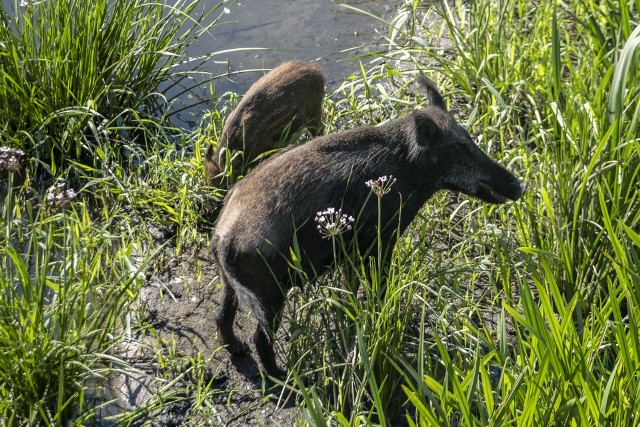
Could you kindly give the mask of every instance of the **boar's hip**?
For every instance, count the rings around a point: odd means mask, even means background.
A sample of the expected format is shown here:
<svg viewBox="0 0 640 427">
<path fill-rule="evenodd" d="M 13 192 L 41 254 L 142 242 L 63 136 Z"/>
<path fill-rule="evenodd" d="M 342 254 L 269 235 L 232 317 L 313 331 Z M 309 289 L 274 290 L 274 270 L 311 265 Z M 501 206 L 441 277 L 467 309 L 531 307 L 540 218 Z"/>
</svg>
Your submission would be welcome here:
<svg viewBox="0 0 640 427">
<path fill-rule="evenodd" d="M 209 145 L 205 157 L 205 171 L 208 183 L 220 184 L 227 180 L 231 184 L 244 171 L 244 167 L 260 155 L 276 148 L 280 141 L 285 141 L 291 136 L 306 126 L 316 136 L 322 131 L 322 104 L 324 97 L 324 75 L 316 65 L 297 61 L 289 61 L 280 65 L 265 75 L 253 84 L 237 106 L 227 117 L 218 146 Z M 226 172 L 226 176 L 215 178 L 222 172 Z"/>
</svg>

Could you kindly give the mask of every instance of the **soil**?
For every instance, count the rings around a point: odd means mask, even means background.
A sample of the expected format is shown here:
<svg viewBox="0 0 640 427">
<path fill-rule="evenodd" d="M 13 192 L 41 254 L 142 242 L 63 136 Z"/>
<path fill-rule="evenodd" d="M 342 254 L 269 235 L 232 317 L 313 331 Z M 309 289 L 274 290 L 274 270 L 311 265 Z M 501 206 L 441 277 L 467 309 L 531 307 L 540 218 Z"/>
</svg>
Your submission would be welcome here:
<svg viewBox="0 0 640 427">
<path fill-rule="evenodd" d="M 222 295 L 222 291 L 209 248 L 205 244 L 189 249 L 177 257 L 175 247 L 166 247 L 164 256 L 168 263 L 148 276 L 141 293 L 142 310 L 145 324 L 153 326 L 137 338 L 145 344 L 128 353 L 130 364 L 150 376 L 119 378 L 112 382 L 112 393 L 119 398 L 120 407 L 134 408 L 148 401 L 162 385 L 151 379 L 153 375 L 177 381 L 179 386 L 192 389 L 198 379 L 194 374 L 185 375 L 199 354 L 204 361 L 204 379 L 211 382 L 211 387 L 219 392 L 210 415 L 198 422 L 198 418 L 206 416 L 190 413 L 195 396 L 187 396 L 185 401 L 162 406 L 151 418 L 156 426 L 203 425 L 245 426 L 249 425 L 292 426 L 299 417 L 292 398 L 283 387 L 274 384 L 261 374 L 252 343 L 256 322 L 250 313 L 241 309 L 236 319 L 235 330 L 237 336 L 251 346 L 251 352 L 241 355 L 233 355 L 219 346 L 214 320 Z M 153 352 L 158 352 L 165 357 L 154 357 Z M 157 361 L 164 358 L 165 362 L 162 367 Z M 159 266 L 164 262 L 160 259 L 155 263 Z M 143 421 L 151 420 L 147 416 Z"/>
</svg>

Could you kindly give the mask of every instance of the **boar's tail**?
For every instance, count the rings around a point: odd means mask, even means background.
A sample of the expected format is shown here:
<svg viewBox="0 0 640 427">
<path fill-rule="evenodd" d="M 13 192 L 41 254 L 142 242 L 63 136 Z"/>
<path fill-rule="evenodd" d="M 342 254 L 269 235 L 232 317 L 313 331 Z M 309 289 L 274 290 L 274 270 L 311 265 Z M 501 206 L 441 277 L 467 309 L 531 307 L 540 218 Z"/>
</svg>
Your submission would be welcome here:
<svg viewBox="0 0 640 427">
<path fill-rule="evenodd" d="M 218 253 L 217 248 L 216 247 L 213 251 L 219 270 L 219 274 L 224 286 L 229 286 L 233 289 L 240 304 L 249 309 L 254 315 L 258 321 L 259 325 L 264 328 L 268 327 L 263 308 L 257 296 L 252 292 L 240 283 L 234 275 L 230 271 L 229 265 L 226 262 L 226 257 Z M 216 236 L 214 244 L 219 240 Z"/>
<path fill-rule="evenodd" d="M 267 323 L 262 305 L 255 294 L 243 286 L 231 275 L 225 274 L 228 277 L 226 278 L 234 289 L 238 299 L 241 304 L 249 309 L 254 315 L 260 325 L 264 328 L 270 327 Z"/>
</svg>

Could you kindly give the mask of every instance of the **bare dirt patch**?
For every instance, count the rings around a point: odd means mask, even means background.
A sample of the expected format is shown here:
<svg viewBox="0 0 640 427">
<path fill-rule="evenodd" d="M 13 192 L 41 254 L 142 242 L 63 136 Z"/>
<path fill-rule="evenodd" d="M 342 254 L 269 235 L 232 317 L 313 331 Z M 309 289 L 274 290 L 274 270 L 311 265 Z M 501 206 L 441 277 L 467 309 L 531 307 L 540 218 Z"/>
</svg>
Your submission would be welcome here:
<svg viewBox="0 0 640 427">
<path fill-rule="evenodd" d="M 126 357 L 132 366 L 148 375 L 128 376 L 111 381 L 112 396 L 118 398 L 118 407 L 130 410 L 147 402 L 166 384 L 175 381 L 178 389 L 194 390 L 199 379 L 211 384 L 215 394 L 209 415 L 203 415 L 201 411 L 193 411 L 194 397 L 185 391 L 183 401 L 165 404 L 141 421 L 157 426 L 208 425 L 243 426 L 247 425 L 292 426 L 299 417 L 291 395 L 287 401 L 282 388 L 263 378 L 254 351 L 243 355 L 232 355 L 218 344 L 214 318 L 223 294 L 209 248 L 205 244 L 187 249 L 176 257 L 175 247 L 168 246 L 155 262 L 155 267 L 148 276 L 140 297 L 144 327 L 138 339 L 142 345 Z M 249 312 L 240 310 L 235 327 L 237 336 L 251 345 L 256 322 Z M 203 359 L 207 371 L 199 378 L 189 371 L 193 360 Z M 153 376 L 165 381 L 152 380 Z"/>
</svg>

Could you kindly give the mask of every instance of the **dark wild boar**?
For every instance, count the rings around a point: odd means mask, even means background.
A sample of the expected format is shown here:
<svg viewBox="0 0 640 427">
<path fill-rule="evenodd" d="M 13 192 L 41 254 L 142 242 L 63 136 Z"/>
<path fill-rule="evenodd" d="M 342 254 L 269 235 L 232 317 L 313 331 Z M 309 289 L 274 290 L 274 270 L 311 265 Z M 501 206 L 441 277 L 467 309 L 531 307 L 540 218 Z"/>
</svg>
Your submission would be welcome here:
<svg viewBox="0 0 640 427">
<path fill-rule="evenodd" d="M 205 169 L 207 181 L 212 184 L 221 184 L 229 177 L 231 184 L 243 171 L 243 167 L 262 153 L 275 149 L 282 138 L 295 133 L 306 126 L 312 134 L 317 135 L 322 131 L 322 104 L 324 96 L 324 77 L 321 71 L 316 65 L 297 61 L 289 61 L 280 65 L 255 82 L 226 120 L 217 149 L 211 144 L 205 153 Z M 225 168 L 227 155 L 233 159 L 232 168 L 227 177 L 223 177 L 219 180 L 215 179 Z M 237 155 L 238 151 L 244 151 L 244 162 Z"/>
<path fill-rule="evenodd" d="M 259 357 L 266 372 L 273 376 L 281 376 L 285 373 L 277 366 L 272 341 L 273 333 L 278 327 L 286 292 L 292 285 L 284 253 L 288 254 L 295 234 L 303 260 L 303 267 L 310 277 L 332 265 L 332 243 L 319 234 L 314 217 L 328 207 L 341 208 L 343 214 L 358 216 L 353 228 L 342 235 L 347 243 L 357 243 L 359 248 L 371 248 L 377 240 L 377 200 L 365 182 L 393 174 L 396 180 L 381 199 L 381 235 L 387 263 L 394 243 L 397 229 L 405 230 L 424 204 L 436 191 L 444 189 L 461 192 L 490 203 L 500 203 L 521 198 L 525 188 L 522 183 L 478 148 L 469 135 L 446 110 L 442 97 L 434 86 L 423 76 L 417 80 L 430 99 L 430 105 L 423 109 L 414 111 L 403 118 L 377 127 L 364 127 L 317 138 L 279 153 L 261 164 L 237 184 L 227 196 L 216 225 L 213 237 L 213 250 L 224 291 L 223 301 L 216 319 L 220 339 L 231 352 L 246 352 L 246 346 L 233 334 L 233 324 L 239 302 L 251 309 L 259 322 L 254 338 Z"/>
</svg>

